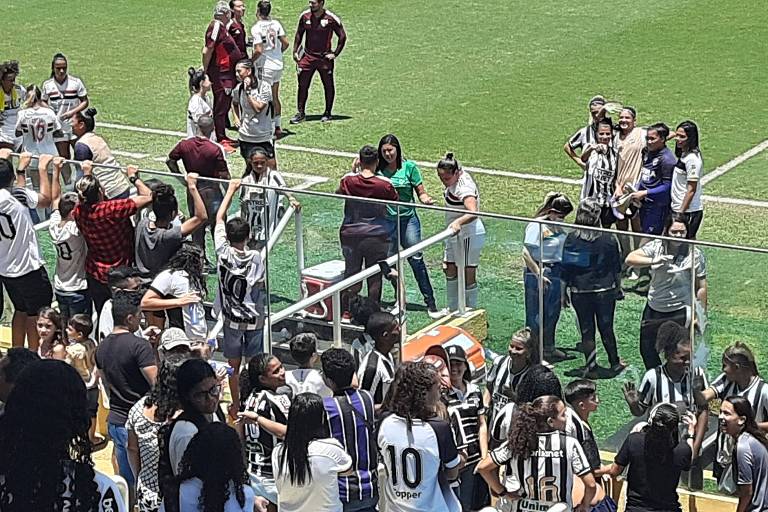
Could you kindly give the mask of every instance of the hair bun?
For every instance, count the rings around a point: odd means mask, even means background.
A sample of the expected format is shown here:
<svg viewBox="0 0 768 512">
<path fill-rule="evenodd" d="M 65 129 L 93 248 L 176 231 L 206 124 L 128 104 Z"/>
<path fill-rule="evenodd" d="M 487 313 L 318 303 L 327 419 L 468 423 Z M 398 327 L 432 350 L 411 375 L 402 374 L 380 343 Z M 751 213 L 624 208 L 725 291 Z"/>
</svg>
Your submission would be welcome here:
<svg viewBox="0 0 768 512">
<path fill-rule="evenodd" d="M 453 160 L 454 158 L 454 153 L 452 152 L 447 152 L 445 156 L 446 159 L 449 160 Z"/>
<path fill-rule="evenodd" d="M 189 76 L 192 77 L 196 73 L 196 69 L 193 67 L 189 67 L 187 71 Z"/>
<path fill-rule="evenodd" d="M 87 116 L 92 118 L 96 116 L 98 112 L 96 108 L 90 107 L 83 113 Z"/>
</svg>

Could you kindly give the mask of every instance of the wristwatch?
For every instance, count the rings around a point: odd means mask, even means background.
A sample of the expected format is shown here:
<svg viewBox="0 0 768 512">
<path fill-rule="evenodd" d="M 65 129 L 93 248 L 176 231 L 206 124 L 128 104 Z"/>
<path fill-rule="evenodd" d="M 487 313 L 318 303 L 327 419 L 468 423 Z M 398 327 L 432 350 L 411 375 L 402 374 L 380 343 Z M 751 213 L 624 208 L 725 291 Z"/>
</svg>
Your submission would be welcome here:
<svg viewBox="0 0 768 512">
<path fill-rule="evenodd" d="M 129 182 L 133 185 L 135 185 L 136 181 L 137 181 L 140 179 L 138 175 L 135 175 L 128 178 Z"/>
<path fill-rule="evenodd" d="M 687 432 L 684 434 L 683 435 L 683 440 L 693 439 L 695 436 Z"/>
<path fill-rule="evenodd" d="M 26 172 L 26 168 L 17 168 L 16 171 L 17 174 L 25 174 Z"/>
</svg>

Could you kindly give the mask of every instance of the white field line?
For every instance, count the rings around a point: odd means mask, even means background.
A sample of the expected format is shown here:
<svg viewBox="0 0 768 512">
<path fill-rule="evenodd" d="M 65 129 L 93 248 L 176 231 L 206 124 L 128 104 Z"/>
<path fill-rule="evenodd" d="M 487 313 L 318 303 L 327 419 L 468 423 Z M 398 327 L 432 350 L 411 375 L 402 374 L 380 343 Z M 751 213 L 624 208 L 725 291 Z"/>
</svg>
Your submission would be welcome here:
<svg viewBox="0 0 768 512">
<path fill-rule="evenodd" d="M 112 153 L 117 156 L 122 156 L 134 159 L 143 159 L 148 157 L 150 155 L 143 153 L 139 153 L 124 151 L 117 150 L 113 150 Z"/>
<path fill-rule="evenodd" d="M 524 180 L 552 182 L 573 185 L 581 185 L 581 180 L 534 174 L 505 171 L 469 166 L 463 168 L 475 173 L 516 178 Z M 749 158 L 768 148 L 768 139 L 764 142 L 732 160 L 708 174 L 702 180 L 704 184 L 724 174 Z M 306 147 L 277 143 L 277 147 L 285 150 L 337 157 L 354 158 L 357 154 L 350 152 Z M 99 126 L 107 128 L 176 137 L 187 137 L 185 132 L 146 128 L 127 125 L 107 123 L 99 123 Z M 762 208 L 768 208 L 768 202 L 734 198 L 704 195 L 703 199 L 710 202 Z M 436 164 L 432 162 L 415 161 L 419 166 L 434 168 Z M 323 177 L 308 175 L 301 175 L 319 179 Z M 719 172 L 717 175 L 707 181 L 708 177 Z M 723 169 L 730 165 L 727 169 Z"/>
<path fill-rule="evenodd" d="M 768 139 L 767 139 L 745 152 L 737 156 L 731 160 L 720 166 L 711 172 L 706 174 L 702 179 L 702 185 L 705 185 L 727 173 L 737 166 L 760 153 L 768 148 Z"/>
</svg>

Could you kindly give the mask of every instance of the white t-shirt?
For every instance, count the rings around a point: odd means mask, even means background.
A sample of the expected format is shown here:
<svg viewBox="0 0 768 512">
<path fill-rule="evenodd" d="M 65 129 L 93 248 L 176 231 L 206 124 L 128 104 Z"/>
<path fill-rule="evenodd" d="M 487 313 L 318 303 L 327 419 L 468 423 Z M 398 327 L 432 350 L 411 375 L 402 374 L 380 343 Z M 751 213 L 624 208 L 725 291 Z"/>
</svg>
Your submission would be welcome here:
<svg viewBox="0 0 768 512">
<path fill-rule="evenodd" d="M 182 270 L 164 270 L 157 275 L 149 287 L 163 298 L 178 298 L 188 293 L 195 291 L 200 292 L 191 288 L 188 274 Z M 205 317 L 205 312 L 202 301 L 197 303 L 190 304 L 180 308 L 182 313 L 185 333 L 190 340 L 195 341 L 207 341 L 207 325 Z"/>
<path fill-rule="evenodd" d="M 314 369 L 297 369 L 286 372 L 285 378 L 286 385 L 290 387 L 293 393 L 293 398 L 299 394 L 307 392 L 315 393 L 324 398 L 333 396 L 332 391 L 325 385 L 323 378 L 319 371 Z"/>
<path fill-rule="evenodd" d="M 262 328 L 264 320 L 264 294 L 262 288 L 264 277 L 264 266 L 259 252 L 254 250 L 241 251 L 232 247 L 227 240 L 225 223 L 218 223 L 214 230 L 214 241 L 218 259 L 218 290 L 214 306 L 214 314 L 223 313 L 226 321 L 243 325 L 241 329 L 257 330 Z"/>
<path fill-rule="evenodd" d="M 50 78 L 43 83 L 42 88 L 42 99 L 47 102 L 59 118 L 64 114 L 80 105 L 82 99 L 87 97 L 87 91 L 82 81 L 76 77 L 68 75 L 64 82 L 60 84 L 54 78 Z M 62 128 L 65 133 L 71 133 L 71 118 L 62 121 Z"/>
<path fill-rule="evenodd" d="M 243 186 L 241 190 L 241 218 L 247 221 L 251 228 L 250 239 L 261 243 L 268 239 L 267 233 L 273 232 L 279 220 L 279 214 L 281 210 L 283 195 L 271 189 L 263 189 L 259 187 Z M 248 174 L 242 181 L 243 185 L 252 185 L 282 187 L 287 187 L 286 182 L 278 171 L 268 169 L 257 182 L 253 173 Z"/>
<path fill-rule="evenodd" d="M 682 205 L 687 189 L 687 183 L 695 181 L 699 184 L 686 212 L 696 212 L 703 209 L 702 196 L 703 187 L 701 182 L 701 178 L 703 170 L 703 162 L 700 154 L 695 152 L 691 152 L 679 159 L 674 169 L 671 187 L 671 206 L 674 211 L 679 211 Z"/>
<path fill-rule="evenodd" d="M 290 474 L 287 467 L 281 467 L 281 459 L 285 444 L 280 444 L 272 453 L 272 464 L 279 501 L 278 505 L 280 512 L 343 512 L 343 507 L 339 495 L 338 474 L 348 471 L 352 466 L 352 460 L 343 447 L 336 439 L 330 438 L 311 441 L 308 446 L 308 452 L 312 479 L 301 486 L 290 483 Z"/>
<path fill-rule="evenodd" d="M 261 79 L 256 86 L 247 91 L 244 90 L 243 84 L 239 84 L 233 91 L 232 96 L 232 101 L 238 104 L 240 108 L 240 116 L 241 120 L 239 132 L 239 137 L 242 141 L 254 143 L 271 141 L 273 135 L 272 120 L 272 110 L 269 104 L 259 112 L 253 109 L 249 100 L 248 96 L 259 102 L 268 103 L 272 102 L 272 97 L 271 84 Z"/>
<path fill-rule="evenodd" d="M 19 188 L 11 189 L 0 189 L 0 275 L 13 278 L 25 275 L 40 268 L 43 264 L 40 254 L 37 237 L 30 214 L 29 209 L 38 207 L 38 194 L 32 190 Z"/>
<path fill-rule="evenodd" d="M 477 202 L 478 211 L 480 207 L 480 201 L 478 188 L 469 173 L 465 171 L 461 171 L 459 178 L 454 184 L 444 190 L 444 197 L 446 206 L 461 211 L 451 212 L 446 212 L 446 225 L 463 216 L 467 210 L 464 204 L 464 200 L 469 197 L 475 197 Z M 476 219 L 462 226 L 460 236 L 464 238 L 474 235 L 485 234 L 484 224 L 480 218 Z"/>
<path fill-rule="evenodd" d="M 16 131 L 22 132 L 23 143 L 22 143 L 24 150 L 33 154 L 38 155 L 46 154 L 57 156 L 58 154 L 53 135 L 54 132 L 61 130 L 61 124 L 58 118 L 52 109 L 45 107 L 34 107 L 21 110 L 18 114 L 16 127 Z"/>
<path fill-rule="evenodd" d="M 22 105 L 26 98 L 26 89 L 15 83 L 12 93 L 6 94 L 0 90 L 0 94 L 4 94 L 4 108 L 0 113 L 0 142 L 12 144 L 16 146 L 21 143 L 21 138 L 15 136 L 17 117 Z"/>
<path fill-rule="evenodd" d="M 87 288 L 87 283 L 85 269 L 85 261 L 87 250 L 87 245 L 73 219 L 63 223 L 59 209 L 52 211 L 49 226 L 49 233 L 57 252 L 56 269 L 54 277 L 54 289 L 61 291 L 80 291 Z"/>
<path fill-rule="evenodd" d="M 187 138 L 194 138 L 197 134 L 197 123 L 200 118 L 205 115 L 212 116 L 212 109 L 206 99 L 197 94 L 193 94 L 190 98 L 188 104 L 186 121 L 187 129 Z M 216 141 L 215 132 L 212 132 L 210 139 L 215 142 Z"/>
<path fill-rule="evenodd" d="M 281 44 L 279 38 L 286 35 L 284 28 L 279 21 L 270 19 L 271 20 L 260 20 L 252 27 L 251 32 L 254 45 L 261 43 L 262 45 L 263 53 L 255 63 L 257 68 L 266 68 L 272 70 L 283 70 L 283 60 Z"/>
<path fill-rule="evenodd" d="M 192 478 L 181 483 L 179 487 L 179 509 L 183 512 L 191 512 L 199 510 L 199 501 L 203 488 L 203 482 L 197 478 Z M 255 498 L 254 492 L 249 485 L 243 485 L 244 499 L 245 497 L 243 508 L 237 502 L 234 483 L 230 482 L 228 500 L 224 503 L 223 512 L 251 512 L 254 510 Z M 165 502 L 160 508 L 160 512 L 165 512 Z"/>
</svg>

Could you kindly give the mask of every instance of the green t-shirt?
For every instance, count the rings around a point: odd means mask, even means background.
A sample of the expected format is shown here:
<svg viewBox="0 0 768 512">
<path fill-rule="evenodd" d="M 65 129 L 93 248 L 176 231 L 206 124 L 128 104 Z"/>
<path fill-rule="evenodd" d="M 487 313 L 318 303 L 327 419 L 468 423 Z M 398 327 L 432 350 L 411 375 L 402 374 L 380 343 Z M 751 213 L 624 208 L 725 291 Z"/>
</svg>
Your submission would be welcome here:
<svg viewBox="0 0 768 512">
<path fill-rule="evenodd" d="M 411 161 L 404 160 L 401 167 L 391 175 L 387 169 L 379 171 L 379 174 L 389 179 L 396 190 L 401 202 L 413 203 L 415 199 L 415 188 L 423 183 L 421 174 L 415 163 Z M 411 206 L 400 206 L 400 217 L 410 217 L 416 214 L 415 208 Z M 387 218 L 397 218 L 397 207 L 387 206 Z"/>
</svg>

